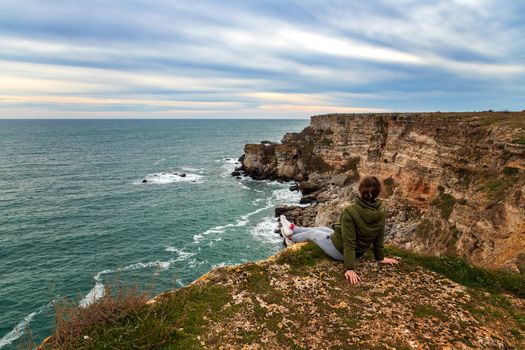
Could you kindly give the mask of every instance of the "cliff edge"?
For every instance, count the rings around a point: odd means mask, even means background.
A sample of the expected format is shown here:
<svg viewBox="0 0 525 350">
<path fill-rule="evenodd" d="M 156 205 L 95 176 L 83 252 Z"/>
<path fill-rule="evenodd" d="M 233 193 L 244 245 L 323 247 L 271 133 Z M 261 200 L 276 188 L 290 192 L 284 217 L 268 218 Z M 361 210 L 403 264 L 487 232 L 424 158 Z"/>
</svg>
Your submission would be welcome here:
<svg viewBox="0 0 525 350">
<path fill-rule="evenodd" d="M 355 188 L 359 178 L 365 175 L 376 175 L 382 180 L 384 190 L 382 196 L 388 207 L 387 242 L 420 253 L 436 255 L 447 254 L 458 255 L 479 266 L 502 269 L 525 273 L 525 112 L 477 112 L 471 113 L 335 114 L 312 116 L 310 125 L 300 132 L 283 135 L 282 143 L 246 144 L 242 158 L 242 166 L 239 170 L 256 179 L 272 179 L 295 180 L 303 194 L 302 202 L 312 204 L 306 208 L 296 207 L 278 208 L 278 214 L 283 213 L 299 224 L 307 226 L 330 225 L 336 220 L 341 211 L 356 194 Z"/>
<path fill-rule="evenodd" d="M 524 278 L 515 279 L 510 275 L 491 275 L 457 260 L 417 257 L 401 251 L 387 251 L 388 254 L 400 255 L 401 263 L 396 266 L 383 266 L 376 263 L 372 257 L 366 256 L 359 261 L 358 270 L 363 282 L 353 286 L 344 279 L 342 265 L 326 257 L 318 247 L 312 244 L 296 244 L 263 261 L 214 269 L 187 287 L 161 294 L 142 305 L 132 308 L 125 314 L 79 328 L 71 328 L 67 334 L 62 330 L 46 340 L 39 349 L 213 349 L 464 349 L 524 349 L 525 325 Z M 452 278 L 469 286 L 454 282 L 442 274 L 431 271 L 428 267 L 440 270 Z M 98 312 L 104 308 L 94 307 Z"/>
</svg>

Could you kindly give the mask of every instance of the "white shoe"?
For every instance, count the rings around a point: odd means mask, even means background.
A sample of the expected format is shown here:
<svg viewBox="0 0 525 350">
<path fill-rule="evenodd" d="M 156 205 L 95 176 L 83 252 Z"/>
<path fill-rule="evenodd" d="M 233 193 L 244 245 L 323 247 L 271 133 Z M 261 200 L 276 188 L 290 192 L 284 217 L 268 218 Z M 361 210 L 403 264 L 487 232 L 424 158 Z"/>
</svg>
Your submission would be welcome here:
<svg viewBox="0 0 525 350">
<path fill-rule="evenodd" d="M 284 237 L 288 239 L 292 236 L 293 232 L 292 224 L 288 221 L 284 215 L 280 215 L 281 229 L 281 231 Z"/>
</svg>

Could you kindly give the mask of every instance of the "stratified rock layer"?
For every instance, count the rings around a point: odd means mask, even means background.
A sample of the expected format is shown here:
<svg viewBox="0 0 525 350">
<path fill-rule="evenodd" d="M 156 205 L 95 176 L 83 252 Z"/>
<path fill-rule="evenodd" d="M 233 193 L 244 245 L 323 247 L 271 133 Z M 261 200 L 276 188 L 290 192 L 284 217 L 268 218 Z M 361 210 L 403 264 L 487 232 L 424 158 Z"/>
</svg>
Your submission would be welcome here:
<svg viewBox="0 0 525 350">
<path fill-rule="evenodd" d="M 303 203 L 312 203 L 308 208 L 279 208 L 300 225 L 331 225 L 344 207 L 355 196 L 357 180 L 366 175 L 377 175 L 384 184 L 382 196 L 389 208 L 388 239 L 391 243 L 422 253 L 439 254 L 450 253 L 457 254 L 480 266 L 525 272 L 525 112 L 480 113 L 341 114 L 313 116 L 310 125 L 299 133 L 287 133 L 280 144 L 247 144 L 242 159 L 242 171 L 257 179 L 281 179 L 302 182 L 298 188 L 308 188 L 308 193 L 304 192 Z"/>
</svg>

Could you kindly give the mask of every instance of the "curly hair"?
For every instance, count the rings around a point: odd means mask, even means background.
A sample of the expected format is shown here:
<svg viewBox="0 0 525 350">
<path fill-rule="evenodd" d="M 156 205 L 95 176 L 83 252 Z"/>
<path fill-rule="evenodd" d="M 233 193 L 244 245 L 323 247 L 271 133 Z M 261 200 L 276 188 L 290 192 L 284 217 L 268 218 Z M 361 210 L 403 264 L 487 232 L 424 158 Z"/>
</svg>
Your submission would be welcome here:
<svg viewBox="0 0 525 350">
<path fill-rule="evenodd" d="M 358 190 L 360 195 L 362 199 L 370 202 L 377 198 L 381 191 L 381 184 L 379 180 L 376 176 L 367 176 L 360 181 Z"/>
</svg>

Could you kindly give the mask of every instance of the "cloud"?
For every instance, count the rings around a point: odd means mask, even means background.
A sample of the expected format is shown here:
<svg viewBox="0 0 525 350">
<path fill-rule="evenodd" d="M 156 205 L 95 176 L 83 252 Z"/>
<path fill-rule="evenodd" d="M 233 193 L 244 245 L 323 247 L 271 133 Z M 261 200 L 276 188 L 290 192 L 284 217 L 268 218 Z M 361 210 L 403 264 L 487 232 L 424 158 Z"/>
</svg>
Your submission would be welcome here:
<svg viewBox="0 0 525 350">
<path fill-rule="evenodd" d="M 395 2 L 376 0 L 364 2 L 328 1 L 234 1 L 218 2 L 114 1 L 110 3 L 100 1 L 59 3 L 5 0 L 0 5 L 0 117 L 63 116 L 102 117 L 123 115 L 157 117 L 296 117 L 325 112 L 406 110 L 522 109 L 525 72 L 524 5 L 517 1 L 507 1 L 504 6 L 495 1 L 448 0 L 439 2 L 406 0 Z"/>
</svg>

